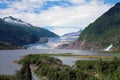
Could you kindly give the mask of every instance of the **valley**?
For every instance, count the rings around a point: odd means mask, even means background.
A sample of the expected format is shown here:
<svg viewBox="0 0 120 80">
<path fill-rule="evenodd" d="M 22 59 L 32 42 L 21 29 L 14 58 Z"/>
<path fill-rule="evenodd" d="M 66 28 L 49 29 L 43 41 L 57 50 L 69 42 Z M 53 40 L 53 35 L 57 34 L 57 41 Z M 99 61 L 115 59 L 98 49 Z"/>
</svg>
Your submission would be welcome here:
<svg viewBox="0 0 120 80">
<path fill-rule="evenodd" d="M 37 4 L 28 6 L 31 10 L 29 11 L 21 9 L 20 10 L 17 8 L 26 8 L 26 6 L 22 6 L 11 10 L 8 9 L 8 13 L 13 10 L 17 10 L 17 11 L 17 15 L 12 16 L 4 14 L 4 16 L 0 17 L 0 80 L 120 80 L 120 23 L 120 1 L 110 7 L 111 4 L 105 4 L 104 0 L 100 2 L 95 0 L 88 1 L 88 4 L 84 3 L 83 5 L 77 3 L 77 4 L 69 2 L 70 3 L 65 3 L 68 1 L 62 1 L 58 3 L 60 1 L 51 1 L 45 2 L 47 1 L 39 3 L 39 6 L 47 6 L 38 8 L 42 11 L 37 11 Z M 99 4 L 99 8 L 106 9 L 103 14 L 99 13 L 100 12 L 94 9 L 98 7 Z M 90 15 L 93 15 L 91 19 L 97 16 L 96 20 L 94 20 L 86 26 L 86 22 L 90 20 Z M 83 8 L 80 6 L 86 6 L 92 10 L 88 15 L 89 10 Z M 0 1 L 0 9 L 2 4 L 6 4 Z M 78 14 L 70 15 L 78 12 L 81 11 L 83 11 Z M 24 15 L 24 17 L 18 13 L 20 13 L 21 11 Z M 51 14 L 47 15 L 48 9 Z M 13 8 L 9 4 L 8 8 Z M 71 12 L 72 8 L 76 11 Z M 65 19 L 61 21 L 62 17 Z M 2 8 L 0 12 L 0 15 L 3 8 Z M 23 2 L 24 5 L 27 2 Z M 32 10 L 31 7 L 35 7 Z M 85 26 L 79 26 L 83 24 Z M 65 16 L 63 15 L 65 11 Z M 36 14 L 38 16 L 35 18 Z M 33 2 L 29 4 L 33 4 Z M 64 3 L 64 5 L 60 6 Z M 14 6 L 18 6 L 19 4 Z M 50 5 L 48 6 L 48 4 L 52 4 Z M 64 11 L 62 11 L 64 7 Z M 5 12 L 7 11 L 3 11 L 3 13 Z M 31 14 L 35 14 L 31 16 Z M 94 7 L 93 9 L 90 8 Z"/>
<path fill-rule="evenodd" d="M 79 34 L 75 35 L 72 34 L 68 36 L 62 36 L 58 38 L 48 38 L 48 42 L 44 43 L 40 44 L 42 43 L 38 44 L 40 43 L 32 44 L 27 45 L 27 49 L 65 49 L 68 44 L 72 42 L 76 41 L 79 36 Z"/>
</svg>

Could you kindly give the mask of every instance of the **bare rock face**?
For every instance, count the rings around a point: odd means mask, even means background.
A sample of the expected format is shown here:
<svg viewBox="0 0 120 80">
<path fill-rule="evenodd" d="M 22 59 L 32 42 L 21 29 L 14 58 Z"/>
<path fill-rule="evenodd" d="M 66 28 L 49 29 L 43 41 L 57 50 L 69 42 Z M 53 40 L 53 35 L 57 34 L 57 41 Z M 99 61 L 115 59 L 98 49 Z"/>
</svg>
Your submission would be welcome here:
<svg viewBox="0 0 120 80">
<path fill-rule="evenodd" d="M 81 42 L 77 41 L 73 42 L 72 42 L 65 48 L 68 49 L 82 49 L 82 47 Z"/>
<path fill-rule="evenodd" d="M 97 50 L 102 49 L 96 45 L 98 44 L 93 43 L 95 42 L 90 43 L 85 40 L 81 41 L 76 41 L 69 44 L 66 48 L 67 49 L 75 49 L 88 50 Z"/>
</svg>

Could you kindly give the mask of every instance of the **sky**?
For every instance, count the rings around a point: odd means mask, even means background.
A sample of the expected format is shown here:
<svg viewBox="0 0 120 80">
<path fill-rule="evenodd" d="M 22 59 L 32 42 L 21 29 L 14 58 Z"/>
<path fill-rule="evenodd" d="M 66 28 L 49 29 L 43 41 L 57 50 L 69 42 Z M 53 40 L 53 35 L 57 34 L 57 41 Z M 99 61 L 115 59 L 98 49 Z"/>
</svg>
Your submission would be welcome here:
<svg viewBox="0 0 120 80">
<path fill-rule="evenodd" d="M 114 5 L 115 3 L 120 2 L 120 0 L 0 0 L 0 18 L 6 17 L 8 16 L 12 16 L 16 18 L 18 18 L 28 23 L 31 23 L 32 25 L 45 28 L 61 36 L 62 35 L 66 33 L 72 32 L 76 32 L 82 29 L 82 30 L 86 27 L 91 23 L 93 22 L 104 13 Z"/>
</svg>

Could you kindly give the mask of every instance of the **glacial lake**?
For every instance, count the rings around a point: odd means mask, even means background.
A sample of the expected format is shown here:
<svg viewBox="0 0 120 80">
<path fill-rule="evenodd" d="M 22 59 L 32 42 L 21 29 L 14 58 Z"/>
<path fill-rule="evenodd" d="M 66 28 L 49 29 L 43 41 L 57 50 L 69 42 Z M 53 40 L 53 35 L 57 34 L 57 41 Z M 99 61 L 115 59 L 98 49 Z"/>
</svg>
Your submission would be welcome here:
<svg viewBox="0 0 120 80">
<path fill-rule="evenodd" d="M 54 49 L 28 49 L 24 50 L 0 50 L 0 74 L 14 74 L 15 72 L 15 71 L 19 70 L 20 66 L 14 63 L 15 60 L 18 60 L 23 56 L 30 54 L 49 54 L 47 53 L 53 54 L 66 53 L 70 53 L 82 55 L 91 55 L 104 56 L 102 55 L 107 56 L 115 56 L 112 54 L 98 53 L 98 51 L 81 50 L 68 50 Z M 63 63 L 64 64 L 71 66 L 73 65 L 76 60 L 88 60 L 90 59 L 82 58 L 67 57 L 56 57 L 59 58 Z"/>
</svg>

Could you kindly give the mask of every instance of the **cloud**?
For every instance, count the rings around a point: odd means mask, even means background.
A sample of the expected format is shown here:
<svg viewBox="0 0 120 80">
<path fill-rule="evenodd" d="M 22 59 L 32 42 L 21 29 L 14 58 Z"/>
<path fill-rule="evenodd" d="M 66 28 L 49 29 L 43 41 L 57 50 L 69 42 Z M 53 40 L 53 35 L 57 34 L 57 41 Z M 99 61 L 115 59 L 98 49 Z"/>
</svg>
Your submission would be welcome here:
<svg viewBox="0 0 120 80">
<path fill-rule="evenodd" d="M 66 27 L 56 26 L 53 28 L 54 27 L 49 27 L 46 29 L 52 29 L 50 30 L 56 33 L 59 33 L 60 37 L 61 36 L 66 33 L 73 32 L 77 32 L 78 30 L 78 28 L 72 27 Z"/>
<path fill-rule="evenodd" d="M 3 4 L 4 3 L 5 4 L 9 4 L 11 2 L 8 0 L 0 0 L 0 3 Z"/>
<path fill-rule="evenodd" d="M 72 28 L 66 28 L 68 29 L 61 28 L 57 28 L 54 30 L 50 30 L 56 33 L 59 33 L 60 37 L 61 36 L 67 33 L 74 32 L 78 32 L 78 29 Z M 64 32 L 66 33 L 63 33 Z"/>
<path fill-rule="evenodd" d="M 81 29 L 83 29 L 92 22 L 94 21 L 111 7 L 113 5 L 106 4 L 105 5 L 103 0 L 71 0 L 67 1 L 69 0 L 24 0 L 20 1 L 18 0 L 18 1 L 8 4 L 8 8 L 4 9 L 0 9 L 0 17 L 11 16 L 15 16 L 13 17 L 19 18 L 36 26 L 43 27 L 47 26 L 51 26 L 54 28 L 50 30 L 60 35 L 63 35 L 64 33 L 78 31 Z M 49 9 L 45 10 L 42 10 L 41 7 L 45 6 L 46 3 L 48 1 L 54 2 L 55 1 L 60 2 L 62 3 L 58 5 L 56 4 L 52 4 L 52 6 L 46 6 Z M 63 7 L 62 5 L 68 5 Z M 71 5 L 68 4 L 72 3 L 71 4 Z M 47 5 L 49 5 L 48 3 Z M 65 2 L 62 2 L 63 1 Z"/>
<path fill-rule="evenodd" d="M 15 9 L 21 12 L 27 11 L 28 12 L 34 12 L 34 9 L 36 9 L 42 6 L 42 4 L 46 1 L 44 0 L 24 0 L 20 1 L 16 1 L 11 3 L 12 4 L 7 7 Z"/>
<path fill-rule="evenodd" d="M 71 3 L 76 4 L 81 4 L 85 2 L 87 0 L 70 0 Z"/>
</svg>

